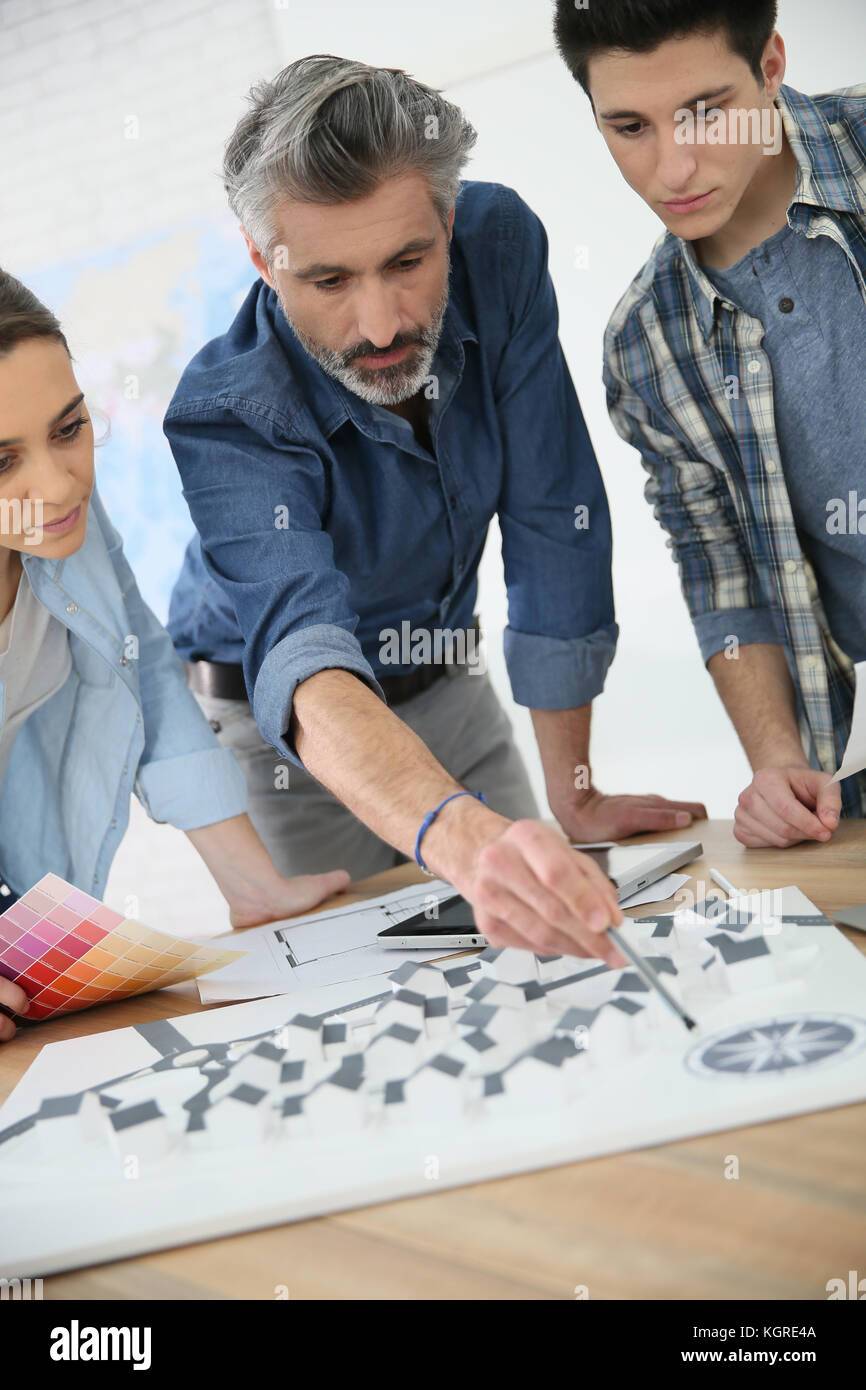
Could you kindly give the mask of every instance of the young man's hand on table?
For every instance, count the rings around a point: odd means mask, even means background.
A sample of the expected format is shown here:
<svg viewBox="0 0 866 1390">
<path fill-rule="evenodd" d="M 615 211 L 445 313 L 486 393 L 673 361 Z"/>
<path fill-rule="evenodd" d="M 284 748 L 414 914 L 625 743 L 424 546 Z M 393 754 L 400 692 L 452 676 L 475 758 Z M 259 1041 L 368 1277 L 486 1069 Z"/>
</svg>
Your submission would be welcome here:
<svg viewBox="0 0 866 1390">
<path fill-rule="evenodd" d="M 806 840 L 827 841 L 838 826 L 841 809 L 840 784 L 831 782 L 831 774 L 813 769 L 805 758 L 797 717 L 796 695 L 783 647 L 772 643 L 750 643 L 740 647 L 737 660 L 728 660 L 721 651 L 708 658 L 708 669 L 743 745 L 753 773 L 752 780 L 740 795 L 734 818 L 734 838 L 747 847 L 788 847 Z"/>
<path fill-rule="evenodd" d="M 750 783 L 740 794 L 734 818 L 734 836 L 746 847 L 789 847 L 807 840 L 828 841 L 838 825 L 841 809 L 840 784 L 832 782 L 830 773 L 816 770 L 805 764 L 759 767 Z"/>
</svg>

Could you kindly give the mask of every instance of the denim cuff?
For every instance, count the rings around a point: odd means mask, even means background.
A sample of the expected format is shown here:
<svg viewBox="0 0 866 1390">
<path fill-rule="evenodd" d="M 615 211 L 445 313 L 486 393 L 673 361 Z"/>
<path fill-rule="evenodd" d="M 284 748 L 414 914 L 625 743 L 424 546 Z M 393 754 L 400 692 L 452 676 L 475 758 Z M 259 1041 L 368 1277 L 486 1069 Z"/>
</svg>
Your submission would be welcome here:
<svg viewBox="0 0 866 1390">
<path fill-rule="evenodd" d="M 614 622 L 584 637 L 558 638 L 521 632 L 507 627 L 504 636 L 505 659 L 515 703 L 532 708 L 551 710 L 575 708 L 590 703 L 603 689 L 607 672 L 615 653 L 619 628 Z"/>
<path fill-rule="evenodd" d="M 182 830 L 194 829 L 244 813 L 247 809 L 247 790 L 244 774 L 233 752 L 220 746 L 170 758 L 160 759 L 140 765 L 135 786 L 136 793 L 152 819 L 158 822 L 167 822 Z"/>
<path fill-rule="evenodd" d="M 316 624 L 287 635 L 268 654 L 259 671 L 255 684 L 252 703 L 254 716 L 263 739 L 298 767 L 304 767 L 288 739 L 295 687 L 302 681 L 324 669 L 344 669 L 362 678 L 384 702 L 385 697 L 356 638 L 343 628 L 330 624 Z"/>
</svg>

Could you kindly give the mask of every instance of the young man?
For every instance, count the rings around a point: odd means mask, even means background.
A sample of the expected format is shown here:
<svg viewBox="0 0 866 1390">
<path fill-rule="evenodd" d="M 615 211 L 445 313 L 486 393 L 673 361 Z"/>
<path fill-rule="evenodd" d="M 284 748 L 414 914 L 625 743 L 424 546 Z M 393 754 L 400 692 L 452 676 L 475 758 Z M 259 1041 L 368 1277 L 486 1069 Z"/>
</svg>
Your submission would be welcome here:
<svg viewBox="0 0 866 1390">
<path fill-rule="evenodd" d="M 459 184 L 475 134 L 459 109 L 402 73 L 321 55 L 298 61 L 258 88 L 225 153 L 225 186 L 259 276 L 230 329 L 199 352 L 184 374 L 164 422 L 198 532 L 174 595 L 170 627 L 206 711 L 247 769 L 252 818 L 280 864 L 338 858 L 356 877 L 396 863 L 395 847 L 449 879 L 476 907 L 476 920 L 492 942 L 614 956 L 603 929 L 619 916 L 610 883 L 557 833 L 541 825 L 509 724 L 475 656 L 473 619 L 477 568 L 490 520 L 499 515 L 509 602 L 506 654 L 515 699 L 531 708 L 553 811 L 568 836 L 581 843 L 689 823 L 704 807 L 648 797 L 608 797 L 588 780 L 590 703 L 600 691 L 617 640 L 610 581 L 610 529 L 603 486 L 561 349 L 543 227 L 513 191 L 496 184 Z M 487 795 L 486 807 L 460 784 Z"/>
<path fill-rule="evenodd" d="M 866 87 L 811 99 L 783 84 L 786 50 L 775 28 L 776 0 L 611 0 L 582 10 L 560 0 L 554 23 L 559 52 L 592 101 L 596 121 L 624 178 L 657 214 L 668 230 L 615 310 L 605 338 L 605 379 L 614 426 L 640 451 L 649 479 L 645 494 L 669 535 L 703 656 L 749 758 L 755 776 L 736 807 L 735 834 L 744 845 L 783 846 L 831 837 L 841 813 L 858 817 L 866 811 L 866 775 L 829 784 L 850 732 L 855 662 L 866 659 L 866 499 L 866 391 Z"/>
</svg>

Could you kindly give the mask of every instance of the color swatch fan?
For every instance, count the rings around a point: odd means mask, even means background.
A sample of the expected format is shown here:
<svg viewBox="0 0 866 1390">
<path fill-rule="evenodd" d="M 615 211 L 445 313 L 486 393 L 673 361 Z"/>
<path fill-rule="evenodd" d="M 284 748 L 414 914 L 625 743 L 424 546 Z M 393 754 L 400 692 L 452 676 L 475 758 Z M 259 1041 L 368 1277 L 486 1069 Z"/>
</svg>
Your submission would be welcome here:
<svg viewBox="0 0 866 1390">
<path fill-rule="evenodd" d="M 48 874 L 0 916 L 0 974 L 20 985 L 31 999 L 26 1019 L 37 1020 L 86 1008 L 92 1005 L 153 990 L 221 968 L 245 953 L 213 948 L 163 934 L 117 912 L 53 874 Z"/>
</svg>

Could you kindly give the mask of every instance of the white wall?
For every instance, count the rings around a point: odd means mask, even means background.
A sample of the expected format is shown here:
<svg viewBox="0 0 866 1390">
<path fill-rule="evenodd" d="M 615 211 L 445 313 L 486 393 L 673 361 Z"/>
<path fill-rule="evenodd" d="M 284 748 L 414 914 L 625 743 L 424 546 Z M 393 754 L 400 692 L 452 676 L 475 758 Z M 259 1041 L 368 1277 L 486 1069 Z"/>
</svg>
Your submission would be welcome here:
<svg viewBox="0 0 866 1390">
<path fill-rule="evenodd" d="M 548 227 L 564 344 L 604 474 L 614 518 L 616 599 L 622 634 L 619 654 L 596 712 L 594 759 L 598 782 L 608 790 L 649 790 L 705 799 L 713 815 L 728 815 L 747 776 L 746 763 L 701 663 L 670 556 L 642 495 L 644 471 L 608 423 L 600 380 L 600 343 L 607 315 L 654 241 L 661 226 L 621 182 L 592 123 L 586 100 L 553 52 L 549 4 L 536 0 L 451 0 L 410 8 L 401 0 L 266 3 L 262 0 L 148 0 L 0 0 L 0 261 L 46 298 L 68 330 L 82 385 L 112 419 L 112 438 L 100 455 L 100 484 L 147 595 L 162 617 L 190 526 L 159 421 L 178 375 L 195 348 L 226 325 L 252 274 L 218 182 L 219 157 L 251 83 L 305 52 L 335 51 L 379 64 L 404 66 L 462 103 L 481 136 L 469 174 L 513 184 Z M 866 9 L 861 0 L 781 0 L 780 28 L 789 45 L 789 81 L 810 92 L 860 81 L 866 52 Z M 505 600 L 493 537 L 482 566 L 482 616 L 489 631 L 504 624 Z M 540 795 L 542 784 L 526 711 L 514 710 L 515 724 Z M 491 650 L 492 673 L 505 701 L 509 698 L 498 640 Z M 588 248 L 588 269 L 575 269 L 575 247 Z"/>
</svg>

